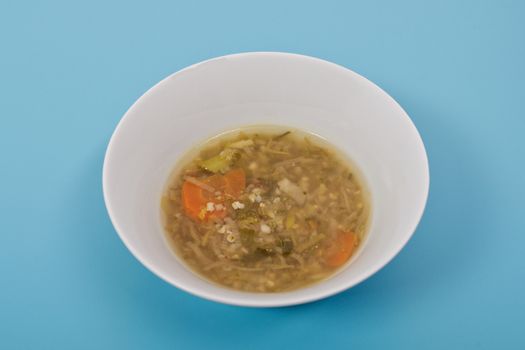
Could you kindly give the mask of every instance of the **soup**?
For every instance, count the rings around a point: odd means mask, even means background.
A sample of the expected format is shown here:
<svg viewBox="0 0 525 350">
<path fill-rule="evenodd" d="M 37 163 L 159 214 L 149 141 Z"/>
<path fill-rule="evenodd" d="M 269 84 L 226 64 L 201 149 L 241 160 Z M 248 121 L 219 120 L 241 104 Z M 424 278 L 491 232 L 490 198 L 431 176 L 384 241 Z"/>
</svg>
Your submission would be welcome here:
<svg viewBox="0 0 525 350">
<path fill-rule="evenodd" d="M 260 127 L 231 132 L 211 139 L 189 154 L 174 171 L 169 181 L 161 203 L 166 234 L 176 254 L 197 273 L 218 284 L 238 290 L 254 292 L 277 292 L 293 290 L 323 280 L 347 263 L 354 254 L 365 237 L 370 207 L 355 167 L 324 141 L 313 135 L 293 129 Z"/>
</svg>

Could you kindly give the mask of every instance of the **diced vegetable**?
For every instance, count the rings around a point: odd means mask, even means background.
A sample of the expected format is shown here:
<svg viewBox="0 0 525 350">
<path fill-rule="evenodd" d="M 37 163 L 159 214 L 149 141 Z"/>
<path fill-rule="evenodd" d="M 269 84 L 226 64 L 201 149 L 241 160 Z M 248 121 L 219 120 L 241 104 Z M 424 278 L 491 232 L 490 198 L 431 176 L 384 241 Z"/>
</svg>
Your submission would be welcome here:
<svg viewBox="0 0 525 350">
<path fill-rule="evenodd" d="M 253 217 L 246 217 L 248 218 L 238 220 L 238 226 L 241 227 L 252 226 L 258 223 L 259 221 L 258 215 Z"/>
<path fill-rule="evenodd" d="M 230 165 L 230 161 L 227 160 L 219 155 L 217 155 L 213 157 L 203 161 L 199 164 L 202 168 L 211 172 L 216 173 L 226 168 Z"/>
<path fill-rule="evenodd" d="M 225 172 L 240 156 L 237 150 L 227 148 L 215 156 L 200 162 L 199 166 L 208 171 L 215 173 L 221 172 Z"/>
<path fill-rule="evenodd" d="M 182 187 L 182 200 L 186 215 L 195 220 L 203 220 L 207 219 L 224 217 L 227 212 L 223 210 L 210 212 L 206 210 L 207 203 L 215 200 L 210 192 L 204 190 L 200 187 L 189 181 L 185 181 Z"/>
<path fill-rule="evenodd" d="M 291 239 L 289 238 L 283 238 L 280 240 L 280 244 L 282 249 L 283 255 L 287 255 L 291 253 L 293 249 L 293 243 Z"/>
<path fill-rule="evenodd" d="M 306 195 L 298 185 L 292 182 L 286 178 L 284 178 L 278 182 L 279 189 L 290 197 L 298 204 L 302 206 L 305 203 L 306 199 Z"/>
<path fill-rule="evenodd" d="M 226 185 L 226 181 L 223 175 L 217 174 L 214 175 L 210 176 L 201 181 L 203 182 L 203 183 L 213 188 L 213 191 L 210 191 L 214 194 L 217 192 L 222 192 Z"/>
<path fill-rule="evenodd" d="M 326 260 L 325 261 L 327 265 L 333 267 L 337 267 L 343 265 L 350 257 L 353 253 L 358 244 L 358 238 L 356 234 L 352 232 L 340 232 L 334 243 L 334 244 L 331 248 L 327 250 Z"/>
<path fill-rule="evenodd" d="M 235 169 L 230 171 L 224 175 L 225 182 L 224 192 L 228 195 L 235 198 L 239 197 L 244 190 L 246 186 L 246 177 L 245 173 L 243 169 L 239 168 L 240 169 Z"/>
<path fill-rule="evenodd" d="M 205 203 L 205 200 L 202 195 L 202 189 L 189 181 L 185 181 L 182 187 L 182 200 L 184 207 L 186 215 L 192 218 L 197 219 L 202 208 Z"/>
<path fill-rule="evenodd" d="M 229 196 L 235 198 L 241 194 L 245 187 L 245 179 L 244 170 L 240 169 L 234 169 L 223 175 L 216 174 L 200 180 L 189 177 L 187 177 L 182 187 L 182 200 L 186 214 L 191 218 L 197 220 L 205 220 L 215 218 L 223 218 L 226 214 L 226 210 L 217 210 L 211 211 L 207 210 L 209 203 L 218 204 L 222 204 L 224 200 L 216 197 L 215 192 L 223 192 Z"/>
<path fill-rule="evenodd" d="M 259 221 L 259 217 L 256 211 L 248 208 L 245 208 L 245 209 L 237 211 L 234 213 L 235 217 L 235 220 L 238 222 L 242 221 L 246 221 L 246 223 L 256 223 Z"/>
</svg>

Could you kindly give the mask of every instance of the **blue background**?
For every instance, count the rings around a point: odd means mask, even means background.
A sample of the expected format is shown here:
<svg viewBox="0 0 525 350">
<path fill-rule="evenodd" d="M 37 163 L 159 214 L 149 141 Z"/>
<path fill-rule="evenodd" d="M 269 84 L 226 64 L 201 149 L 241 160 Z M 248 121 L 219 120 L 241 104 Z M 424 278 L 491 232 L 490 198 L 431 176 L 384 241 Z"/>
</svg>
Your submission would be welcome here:
<svg viewBox="0 0 525 350">
<path fill-rule="evenodd" d="M 142 1 L 30 2 L 0 1 L 0 349 L 36 349 L 167 348 L 190 349 L 242 348 L 247 349 L 432 348 L 525 349 L 525 136 L 525 1 L 375 1 L 306 3 L 291 1 L 150 2 Z M 217 304 L 193 297 L 166 284 L 140 265 L 125 248 L 114 231 L 106 213 L 101 192 L 102 161 L 107 142 L 120 117 L 141 94 L 165 76 L 197 61 L 230 53 L 261 50 L 288 51 L 320 57 L 348 67 L 376 82 L 401 103 L 419 128 L 427 148 L 431 171 L 431 188 L 427 209 L 415 236 L 393 262 L 369 280 L 337 296 L 308 305 L 276 309 L 248 309 Z"/>
</svg>

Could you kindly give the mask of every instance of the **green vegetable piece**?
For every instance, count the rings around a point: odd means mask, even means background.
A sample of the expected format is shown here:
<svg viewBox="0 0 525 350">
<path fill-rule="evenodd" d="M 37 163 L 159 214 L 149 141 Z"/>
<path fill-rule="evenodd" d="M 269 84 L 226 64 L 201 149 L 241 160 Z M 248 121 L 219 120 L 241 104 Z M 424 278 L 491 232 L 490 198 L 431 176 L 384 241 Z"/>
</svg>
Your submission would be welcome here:
<svg viewBox="0 0 525 350">
<path fill-rule="evenodd" d="M 238 151 L 231 149 L 226 149 L 215 156 L 200 162 L 199 166 L 204 169 L 213 173 L 224 172 L 236 161 L 239 159 L 240 155 Z"/>
<path fill-rule="evenodd" d="M 285 238 L 281 239 L 280 243 L 283 253 L 283 255 L 287 255 L 291 253 L 293 249 L 293 241 L 289 238 Z"/>
<path fill-rule="evenodd" d="M 206 170 L 211 172 L 216 173 L 228 167 L 230 163 L 230 162 L 226 160 L 218 155 L 203 161 L 199 164 L 199 166 Z"/>
<path fill-rule="evenodd" d="M 239 226 L 248 226 L 252 224 L 255 224 L 259 222 L 259 216 L 255 210 L 247 208 L 235 211 L 234 216 L 234 217 L 237 222 Z"/>
</svg>

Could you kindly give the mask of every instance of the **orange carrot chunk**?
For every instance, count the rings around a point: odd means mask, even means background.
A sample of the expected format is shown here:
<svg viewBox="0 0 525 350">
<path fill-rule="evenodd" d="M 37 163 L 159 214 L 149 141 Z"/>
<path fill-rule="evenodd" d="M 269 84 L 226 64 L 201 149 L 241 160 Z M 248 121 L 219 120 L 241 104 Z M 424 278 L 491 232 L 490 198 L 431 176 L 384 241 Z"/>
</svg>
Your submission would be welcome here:
<svg viewBox="0 0 525 350">
<path fill-rule="evenodd" d="M 203 195 L 203 189 L 188 181 L 185 181 L 182 187 L 182 200 L 186 215 L 193 219 L 198 220 L 200 215 L 202 218 L 202 210 L 206 205 L 206 199 Z"/>
<path fill-rule="evenodd" d="M 184 181 L 182 188 L 182 200 L 184 209 L 187 216 L 198 221 L 203 221 L 214 218 L 221 218 L 227 215 L 226 209 L 209 211 L 207 209 L 208 203 L 217 204 L 224 204 L 224 198 L 218 199 L 214 193 L 204 189 L 189 181 Z M 223 175 L 216 174 L 200 180 L 203 183 L 214 188 L 216 192 L 220 192 L 234 198 L 239 197 L 246 185 L 245 173 L 243 169 L 234 169 Z"/>
<path fill-rule="evenodd" d="M 244 170 L 241 168 L 235 169 L 228 172 L 224 175 L 225 180 L 226 184 L 224 190 L 226 194 L 235 198 L 239 197 L 245 189 L 246 185 L 246 176 Z"/>
<path fill-rule="evenodd" d="M 328 266 L 333 267 L 338 267 L 342 265 L 350 258 L 358 244 L 358 238 L 356 234 L 352 232 L 340 232 L 335 241 L 333 247 L 328 249 L 325 261 Z"/>
</svg>

